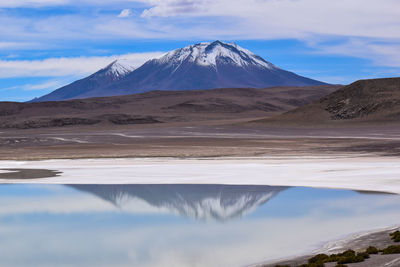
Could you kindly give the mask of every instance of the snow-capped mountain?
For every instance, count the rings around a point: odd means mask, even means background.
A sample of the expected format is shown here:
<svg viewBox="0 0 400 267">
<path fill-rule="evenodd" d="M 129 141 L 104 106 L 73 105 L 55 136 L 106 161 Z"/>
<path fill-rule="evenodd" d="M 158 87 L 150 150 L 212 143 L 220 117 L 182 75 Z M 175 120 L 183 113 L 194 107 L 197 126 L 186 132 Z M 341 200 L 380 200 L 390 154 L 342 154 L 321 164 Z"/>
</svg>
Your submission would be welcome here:
<svg viewBox="0 0 400 267">
<path fill-rule="evenodd" d="M 221 64 L 228 64 L 240 67 L 244 67 L 253 65 L 261 68 L 274 69 L 278 69 L 274 65 L 266 61 L 260 57 L 254 54 L 250 51 L 240 47 L 234 43 L 227 44 L 218 41 L 211 43 L 201 43 L 172 51 L 168 53 L 157 61 L 162 64 L 172 65 L 178 67 L 185 61 L 194 63 L 201 66 L 217 68 Z"/>
<path fill-rule="evenodd" d="M 252 211 L 272 198 L 288 187 L 254 186 L 211 185 L 70 185 L 76 189 L 93 194 L 112 203 L 119 208 L 126 211 L 133 210 L 135 205 L 140 205 L 140 201 L 144 201 L 159 210 L 164 211 L 198 220 L 210 220 L 225 221 L 231 219 L 240 217 Z"/>
<path fill-rule="evenodd" d="M 61 100 L 75 98 L 83 98 L 103 96 L 123 95 L 139 93 L 155 90 L 189 90 L 223 88 L 261 88 L 277 86 L 301 86 L 320 85 L 325 83 L 300 76 L 294 73 L 279 68 L 248 50 L 242 48 L 234 43 L 226 43 L 219 41 L 209 43 L 201 43 L 170 51 L 160 58 L 150 60 L 135 70 L 130 72 L 124 69 L 120 72 L 121 68 L 115 67 L 117 74 L 122 73 L 116 80 L 109 79 L 104 83 L 90 83 L 91 86 L 68 86 L 58 89 L 58 98 L 51 97 L 52 100 Z M 68 89 L 67 98 L 60 93 Z M 50 100 L 48 97 L 41 97 L 39 101 Z M 114 63 L 105 69 L 118 63 Z"/>
<path fill-rule="evenodd" d="M 309 79 L 281 69 L 269 62 L 249 51 L 240 47 L 233 43 L 225 43 L 218 41 L 210 43 L 200 43 L 169 52 L 160 58 L 151 60 L 146 63 L 122 79 L 112 84 L 97 91 L 98 95 L 107 96 L 111 93 L 121 95 L 139 93 L 154 90 L 189 90 L 223 88 L 262 88 L 276 86 L 300 86 L 319 85 L 324 83 L 315 80 Z M 86 98 L 91 95 L 85 95 Z"/>
<path fill-rule="evenodd" d="M 86 94 L 94 90 L 98 90 L 103 87 L 105 87 L 121 79 L 134 70 L 134 69 L 127 60 L 122 59 L 116 60 L 104 68 L 91 75 L 87 77 L 60 88 L 46 95 L 35 99 L 31 102 L 55 101 L 72 99 L 79 98 L 82 94 Z"/>
</svg>

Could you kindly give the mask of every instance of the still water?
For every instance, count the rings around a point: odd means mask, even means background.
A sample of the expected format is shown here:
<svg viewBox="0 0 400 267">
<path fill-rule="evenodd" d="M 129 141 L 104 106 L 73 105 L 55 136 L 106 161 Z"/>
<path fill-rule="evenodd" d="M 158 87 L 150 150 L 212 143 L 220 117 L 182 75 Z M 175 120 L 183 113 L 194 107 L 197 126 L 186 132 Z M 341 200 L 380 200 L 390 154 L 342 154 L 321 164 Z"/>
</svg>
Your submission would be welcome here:
<svg viewBox="0 0 400 267">
<path fill-rule="evenodd" d="M 400 223 L 400 195 L 298 187 L 213 185 L 21 185 L 0 185 L 0 266 L 201 266 L 244 266 L 263 261 L 299 254 L 317 249 L 328 241 L 340 238 L 352 233 L 388 227 Z"/>
</svg>

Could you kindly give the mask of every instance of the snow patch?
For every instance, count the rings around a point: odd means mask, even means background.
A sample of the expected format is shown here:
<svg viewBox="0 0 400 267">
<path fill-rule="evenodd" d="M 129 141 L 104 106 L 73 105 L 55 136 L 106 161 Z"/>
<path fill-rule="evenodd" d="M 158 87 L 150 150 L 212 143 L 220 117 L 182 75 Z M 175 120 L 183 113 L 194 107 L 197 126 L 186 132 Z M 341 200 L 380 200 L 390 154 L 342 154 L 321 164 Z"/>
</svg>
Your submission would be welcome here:
<svg viewBox="0 0 400 267">
<path fill-rule="evenodd" d="M 113 62 L 103 69 L 104 70 L 105 70 L 104 74 L 110 76 L 114 78 L 121 78 L 132 72 L 132 71 L 136 68 L 132 66 L 135 65 L 127 59 L 118 59 Z"/>
<path fill-rule="evenodd" d="M 112 63 L 109 68 L 108 73 L 113 75 L 116 77 L 121 77 L 126 75 L 131 72 L 135 69 L 134 67 L 130 65 L 129 61 L 127 60 L 120 59 Z"/>
<path fill-rule="evenodd" d="M 159 59 L 157 61 L 161 64 L 169 64 L 174 66 L 178 66 L 186 61 L 192 62 L 202 66 L 209 66 L 216 67 L 217 63 L 224 64 L 229 64 L 241 67 L 254 66 L 261 68 L 273 69 L 277 69 L 277 67 L 261 58 L 250 51 L 241 47 L 234 43 L 225 43 L 218 41 L 211 43 L 201 43 L 174 50 L 169 52 Z"/>
</svg>

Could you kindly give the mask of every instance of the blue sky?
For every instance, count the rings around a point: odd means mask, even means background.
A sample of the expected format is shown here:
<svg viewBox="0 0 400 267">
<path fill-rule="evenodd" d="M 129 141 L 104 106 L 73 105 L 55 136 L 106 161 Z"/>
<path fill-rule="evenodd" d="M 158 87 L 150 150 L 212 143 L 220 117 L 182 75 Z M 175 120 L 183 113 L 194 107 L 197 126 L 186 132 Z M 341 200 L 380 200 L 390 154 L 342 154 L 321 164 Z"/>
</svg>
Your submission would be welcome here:
<svg viewBox="0 0 400 267">
<path fill-rule="evenodd" d="M 164 52 L 198 42 L 218 40 L 235 42 L 280 67 L 302 75 L 327 82 L 347 84 L 358 79 L 399 76 L 400 70 L 400 2 L 396 0 L 385 0 L 384 4 L 377 0 L 238 0 L 117 0 L 111 1 L 87 0 L 1 0 L 0 5 L 0 101 L 25 101 L 45 94 L 61 86 L 92 73 L 118 58 L 129 58 L 137 66 L 152 58 L 159 56 Z"/>
</svg>

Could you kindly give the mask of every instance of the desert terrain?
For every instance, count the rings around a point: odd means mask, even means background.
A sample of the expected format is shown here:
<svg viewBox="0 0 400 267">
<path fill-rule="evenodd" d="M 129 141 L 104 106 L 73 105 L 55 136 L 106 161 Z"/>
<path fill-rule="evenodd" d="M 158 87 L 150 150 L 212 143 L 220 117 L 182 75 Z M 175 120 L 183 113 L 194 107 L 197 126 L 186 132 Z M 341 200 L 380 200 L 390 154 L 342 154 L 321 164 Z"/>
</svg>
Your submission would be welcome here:
<svg viewBox="0 0 400 267">
<path fill-rule="evenodd" d="M 359 81 L 348 86 L 287 87 L 259 89 L 223 89 L 177 92 L 163 92 L 157 91 L 135 95 L 53 102 L 31 103 L 0 102 L 0 159 L 16 159 L 87 158 L 142 157 L 194 157 L 308 155 L 345 154 L 367 154 L 385 156 L 398 156 L 400 149 L 400 127 L 397 114 L 400 114 L 399 96 L 396 90 L 399 86 L 400 78 Z"/>
<path fill-rule="evenodd" d="M 399 79 L 383 79 L 357 82 L 348 86 L 321 86 L 300 88 L 288 87 L 263 89 L 218 89 L 207 91 L 173 92 L 153 92 L 137 95 L 52 102 L 32 103 L 0 103 L 0 158 L 3 162 L 0 173 L 4 183 L 59 183 L 63 184 L 80 183 L 174 183 L 179 176 L 182 183 L 209 183 L 210 175 L 217 174 L 212 182 L 227 184 L 264 184 L 280 186 L 307 186 L 327 188 L 342 188 L 364 192 L 375 191 L 398 194 L 400 190 L 397 181 L 397 165 L 400 152 L 400 127 L 398 123 L 399 105 L 397 91 Z M 335 247 L 340 251 L 348 248 L 357 249 L 367 245 L 385 244 L 387 232 L 383 231 L 349 239 Z M 371 264 L 397 264 L 397 256 L 374 256 L 368 261 L 353 266 L 367 266 Z M 304 262 L 305 256 L 281 263 L 294 264 Z M 385 179 L 375 179 L 380 173 L 385 173 Z M 29 177 L 32 169 L 36 169 L 34 177 Z M 110 176 L 116 176 L 117 181 L 110 181 Z M 334 251 L 331 246 L 326 251 Z M 149 165 L 155 168 L 144 168 Z"/>
<path fill-rule="evenodd" d="M 388 156 L 398 155 L 400 146 L 399 134 L 400 128 L 395 120 L 380 121 L 375 118 L 383 113 L 376 107 L 368 117 L 362 116 L 350 119 L 338 119 L 322 108 L 316 109 L 331 98 L 335 98 L 345 89 L 352 91 L 354 85 L 350 85 L 320 100 L 318 99 L 340 88 L 339 86 L 324 86 L 292 88 L 240 89 L 219 89 L 204 91 L 174 92 L 154 92 L 128 96 L 39 103 L 1 103 L 0 159 L 25 159 L 75 158 L 152 157 L 206 157 L 239 156 L 318 155 L 337 153 L 363 153 Z M 396 106 L 392 103 L 390 111 L 383 109 L 385 117 Z M 359 101 L 359 110 L 365 110 L 364 105 L 370 105 Z M 386 103 L 384 99 L 370 98 L 381 103 Z M 322 116 L 329 119 L 316 122 Z M 351 102 L 353 111 L 355 103 Z M 385 87 L 388 82 L 384 79 Z M 398 81 L 394 79 L 388 83 Z"/>
</svg>

